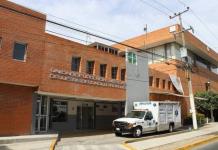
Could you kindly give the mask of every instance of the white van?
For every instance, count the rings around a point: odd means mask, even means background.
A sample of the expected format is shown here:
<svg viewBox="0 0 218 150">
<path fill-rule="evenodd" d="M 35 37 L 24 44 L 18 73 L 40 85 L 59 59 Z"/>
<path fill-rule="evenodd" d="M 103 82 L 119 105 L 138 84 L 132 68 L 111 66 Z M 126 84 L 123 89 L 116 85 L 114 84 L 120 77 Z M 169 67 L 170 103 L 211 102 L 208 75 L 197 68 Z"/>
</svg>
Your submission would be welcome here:
<svg viewBox="0 0 218 150">
<path fill-rule="evenodd" d="M 140 137 L 142 134 L 147 133 L 162 131 L 169 130 L 169 132 L 173 132 L 174 129 L 181 127 L 181 107 L 179 102 L 167 101 L 162 101 L 158 102 L 154 101 L 150 101 L 146 102 L 133 102 L 134 108 L 135 109 L 126 115 L 128 116 L 114 120 L 112 124 L 114 129 L 115 135 L 118 136 L 125 134 L 133 134 L 134 137 Z"/>
</svg>

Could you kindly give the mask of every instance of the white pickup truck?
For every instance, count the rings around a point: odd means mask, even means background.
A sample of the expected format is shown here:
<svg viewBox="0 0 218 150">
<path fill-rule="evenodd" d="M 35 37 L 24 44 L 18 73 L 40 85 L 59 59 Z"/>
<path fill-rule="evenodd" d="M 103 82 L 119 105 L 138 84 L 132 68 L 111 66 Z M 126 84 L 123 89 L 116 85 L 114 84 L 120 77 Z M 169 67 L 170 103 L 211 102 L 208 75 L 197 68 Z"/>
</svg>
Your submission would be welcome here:
<svg viewBox="0 0 218 150">
<path fill-rule="evenodd" d="M 181 107 L 179 102 L 167 101 L 162 101 L 158 102 L 154 101 L 150 101 L 146 102 L 134 102 L 134 110 L 127 114 L 127 116 L 122 118 L 119 118 L 113 121 L 112 125 L 116 136 L 120 136 L 124 134 L 133 134 L 134 137 L 140 137 L 142 134 L 147 133 L 169 130 L 169 132 L 173 132 L 174 129 L 181 127 Z"/>
</svg>

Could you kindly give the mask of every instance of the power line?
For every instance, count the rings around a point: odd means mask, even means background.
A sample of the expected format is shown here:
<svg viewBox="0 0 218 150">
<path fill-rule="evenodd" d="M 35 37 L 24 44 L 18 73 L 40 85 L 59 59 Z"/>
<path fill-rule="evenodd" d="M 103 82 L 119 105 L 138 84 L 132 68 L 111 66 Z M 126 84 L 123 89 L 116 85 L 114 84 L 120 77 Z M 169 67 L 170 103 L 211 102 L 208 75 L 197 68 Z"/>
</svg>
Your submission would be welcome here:
<svg viewBox="0 0 218 150">
<path fill-rule="evenodd" d="M 162 10 L 157 7 L 156 7 L 150 3 L 148 3 L 148 2 L 144 0 L 140 0 L 141 2 L 153 8 L 154 9 L 155 9 L 160 12 L 167 16 L 169 16 L 169 14 Z"/>
<path fill-rule="evenodd" d="M 10 8 L 6 6 L 0 5 L 0 7 L 11 11 L 14 12 L 24 15 L 37 19 L 42 21 L 46 21 L 55 25 L 59 25 L 58 26 L 73 30 L 88 35 L 95 37 L 111 42 L 131 48 L 136 50 L 140 52 L 144 52 L 146 53 L 155 55 L 162 58 L 166 58 L 165 56 L 153 53 L 149 51 L 146 51 L 142 49 L 126 44 L 119 42 L 115 40 L 104 37 L 93 33 L 87 32 L 87 31 L 72 27 L 58 22 L 52 21 L 47 19 L 32 15 L 32 14 L 27 13 L 16 10 L 12 8 Z M 166 59 L 169 60 L 174 60 L 176 59 L 168 58 Z"/>
<path fill-rule="evenodd" d="M 196 17 L 199 21 L 208 31 L 217 41 L 218 39 L 218 38 L 208 26 L 197 14 L 197 12 L 196 14 L 194 10 L 190 8 L 191 13 Z M 188 5 L 180 0 L 176 0 L 185 7 L 188 7 L 186 6 Z"/>
<path fill-rule="evenodd" d="M 169 12 L 174 13 L 174 11 L 169 8 L 165 5 L 161 3 L 156 0 L 153 0 L 154 2 L 168 10 Z"/>
<path fill-rule="evenodd" d="M 79 26 L 92 30 L 103 34 L 106 35 L 117 38 L 118 39 L 124 39 L 124 38 L 116 36 L 117 35 L 110 34 L 96 29 L 83 25 L 80 24 L 73 21 L 67 20 L 63 18 L 50 14 L 45 14 L 51 16 L 64 21 L 67 22 L 72 23 Z"/>
<path fill-rule="evenodd" d="M 54 31 L 49 30 L 45 30 L 50 33 L 51 33 L 62 36 L 73 39 L 83 42 L 87 43 L 88 41 L 78 38 L 71 36 L 59 33 Z M 90 45 L 92 42 L 89 42 Z"/>
</svg>

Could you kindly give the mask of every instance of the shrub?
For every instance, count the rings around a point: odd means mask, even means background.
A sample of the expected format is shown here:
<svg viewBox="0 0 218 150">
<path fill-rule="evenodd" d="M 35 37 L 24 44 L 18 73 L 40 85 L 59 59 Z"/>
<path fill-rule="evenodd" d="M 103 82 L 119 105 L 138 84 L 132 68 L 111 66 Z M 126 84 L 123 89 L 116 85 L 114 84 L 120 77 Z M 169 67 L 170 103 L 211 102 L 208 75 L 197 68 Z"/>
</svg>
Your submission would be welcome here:
<svg viewBox="0 0 218 150">
<path fill-rule="evenodd" d="M 197 120 L 198 125 L 202 125 L 205 124 L 206 121 L 205 116 L 204 114 L 198 113 L 196 114 Z M 187 117 L 186 119 L 185 117 L 184 124 L 185 125 L 192 125 L 192 116 L 190 113 Z"/>
</svg>

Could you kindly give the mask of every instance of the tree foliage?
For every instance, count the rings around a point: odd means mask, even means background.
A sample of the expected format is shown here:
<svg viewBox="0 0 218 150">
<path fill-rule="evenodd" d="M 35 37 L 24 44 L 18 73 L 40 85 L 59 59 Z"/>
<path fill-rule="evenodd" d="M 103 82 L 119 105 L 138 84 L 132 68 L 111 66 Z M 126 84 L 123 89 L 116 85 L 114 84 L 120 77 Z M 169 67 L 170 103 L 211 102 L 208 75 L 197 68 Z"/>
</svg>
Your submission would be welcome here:
<svg viewBox="0 0 218 150">
<path fill-rule="evenodd" d="M 199 111 L 205 112 L 212 109 L 212 110 L 217 109 L 218 109 L 218 93 L 212 92 L 213 91 L 209 91 L 205 92 L 197 92 L 195 95 L 195 97 L 199 97 L 204 99 L 196 99 L 195 101 L 196 109 L 201 110 Z"/>
</svg>

